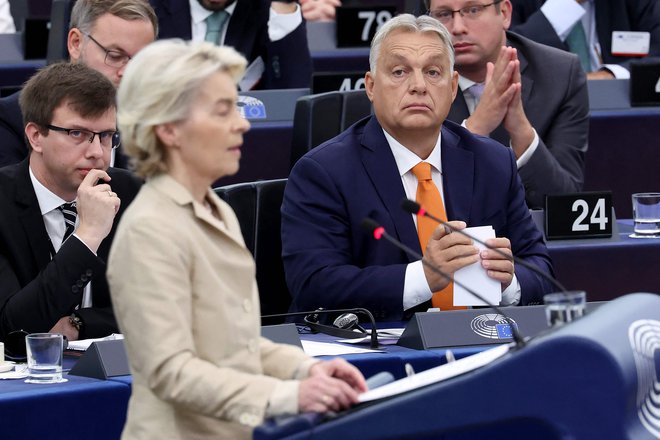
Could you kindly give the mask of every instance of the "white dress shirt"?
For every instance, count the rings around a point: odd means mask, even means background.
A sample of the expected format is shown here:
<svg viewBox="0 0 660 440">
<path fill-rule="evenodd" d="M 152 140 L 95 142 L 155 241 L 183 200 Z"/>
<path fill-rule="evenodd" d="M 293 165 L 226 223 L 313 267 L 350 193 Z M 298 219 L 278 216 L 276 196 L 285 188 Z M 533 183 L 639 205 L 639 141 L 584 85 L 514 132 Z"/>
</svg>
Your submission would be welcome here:
<svg viewBox="0 0 660 440">
<path fill-rule="evenodd" d="M 46 230 L 51 242 L 52 248 L 57 253 L 61 247 L 66 228 L 63 213 L 58 209 L 63 203 L 67 202 L 52 192 L 37 180 L 30 167 L 29 171 L 30 177 L 37 199 Z M 81 307 L 92 307 L 91 283 L 88 283 L 84 289 Z M 70 239 L 74 236 L 84 244 L 86 245 L 75 233 L 68 238 Z M 76 230 L 79 224 L 79 217 L 76 217 Z"/>
</svg>

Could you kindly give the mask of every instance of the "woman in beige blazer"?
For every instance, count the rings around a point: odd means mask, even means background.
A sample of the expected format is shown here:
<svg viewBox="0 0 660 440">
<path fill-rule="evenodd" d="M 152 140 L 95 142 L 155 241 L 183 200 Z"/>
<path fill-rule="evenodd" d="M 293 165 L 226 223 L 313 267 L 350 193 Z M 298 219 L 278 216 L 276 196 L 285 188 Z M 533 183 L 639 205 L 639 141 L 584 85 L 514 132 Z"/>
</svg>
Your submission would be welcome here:
<svg viewBox="0 0 660 440">
<path fill-rule="evenodd" d="M 260 337 L 260 313 L 253 258 L 244 244 L 237 219 L 230 207 L 219 199 L 209 187 L 217 178 L 238 172 L 242 136 L 250 125 L 237 111 L 236 81 L 242 76 L 246 60 L 231 48 L 163 39 L 144 49 L 128 65 L 118 93 L 119 123 L 124 149 L 133 158 L 136 172 L 148 180 L 125 213 L 117 231 L 108 263 L 108 276 L 116 317 L 125 340 L 133 377 L 132 393 L 123 438 L 133 439 L 249 438 L 253 428 L 267 417 L 309 411 L 341 410 L 356 402 L 358 393 L 367 389 L 361 373 L 343 360 L 317 362 L 295 347 L 276 344 Z"/>
</svg>

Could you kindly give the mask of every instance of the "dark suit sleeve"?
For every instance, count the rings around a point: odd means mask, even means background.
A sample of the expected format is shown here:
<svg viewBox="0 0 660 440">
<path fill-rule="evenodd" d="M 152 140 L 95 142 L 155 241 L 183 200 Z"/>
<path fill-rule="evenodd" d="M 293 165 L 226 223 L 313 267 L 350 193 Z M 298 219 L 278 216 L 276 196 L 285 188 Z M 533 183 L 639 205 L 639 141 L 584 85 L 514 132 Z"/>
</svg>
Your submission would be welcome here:
<svg viewBox="0 0 660 440">
<path fill-rule="evenodd" d="M 294 30 L 283 38 L 274 42 L 268 41 L 266 42 L 264 84 L 259 88 L 270 89 L 297 88 L 307 88 L 310 84 L 312 69 L 312 63 L 308 45 L 305 19 L 302 23 Z M 267 40 L 268 32 L 265 32 Z"/>
<path fill-rule="evenodd" d="M 379 320 L 401 320 L 403 309 L 402 301 L 406 264 L 387 264 L 386 261 L 400 261 L 401 257 L 396 258 L 386 257 L 379 262 L 378 252 L 389 252 L 389 244 L 376 242 L 360 229 L 361 218 L 351 218 L 355 215 L 348 200 L 356 198 L 340 188 L 344 182 L 335 182 L 333 178 L 317 161 L 304 156 L 293 169 L 286 187 L 282 209 L 282 232 L 283 260 L 287 283 L 293 298 L 292 310 L 312 310 L 318 307 L 333 308 L 363 307 L 369 309 Z"/>
<path fill-rule="evenodd" d="M 19 163 L 27 157 L 29 151 L 25 141 L 24 134 L 22 116 L 18 102 L 19 92 L 8 97 L 0 99 L 0 167 Z"/>
<path fill-rule="evenodd" d="M 551 194 L 577 192 L 581 191 L 584 183 L 584 157 L 587 150 L 589 125 L 589 102 L 586 76 L 582 70 L 576 57 L 573 56 L 569 75 L 565 80 L 567 84 L 562 102 L 550 126 L 545 133 L 539 133 L 540 138 L 538 147 L 527 163 L 518 170 L 526 190 L 528 207 L 544 207 L 544 195 Z"/>
<path fill-rule="evenodd" d="M 48 332 L 60 318 L 71 313 L 76 305 L 80 303 L 85 285 L 98 274 L 103 274 L 105 265 L 88 247 L 73 235 L 39 274 L 22 288 L 18 276 L 10 264 L 8 257 L 4 255 L 0 256 L 0 334 L 3 338 L 9 332 L 20 329 L 30 332 Z M 114 318 L 108 319 L 108 311 L 102 309 L 85 309 L 81 315 L 86 326 L 90 327 L 80 336 L 85 337 L 104 336 L 117 330 Z"/>
</svg>

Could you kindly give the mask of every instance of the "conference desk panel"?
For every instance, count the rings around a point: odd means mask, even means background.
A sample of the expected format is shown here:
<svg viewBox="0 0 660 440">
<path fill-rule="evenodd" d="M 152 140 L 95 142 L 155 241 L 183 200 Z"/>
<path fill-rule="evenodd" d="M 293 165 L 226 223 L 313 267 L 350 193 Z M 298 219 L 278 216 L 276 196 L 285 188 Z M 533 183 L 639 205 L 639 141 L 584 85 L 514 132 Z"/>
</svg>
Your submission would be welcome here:
<svg viewBox="0 0 660 440">
<path fill-rule="evenodd" d="M 115 440 L 119 438 L 126 418 L 127 405 L 130 395 L 130 388 L 127 384 L 114 381 L 104 381 L 65 374 L 69 382 L 58 384 L 26 384 L 23 379 L 13 380 L 0 380 L 0 439 L 36 439 L 75 439 Z"/>
<path fill-rule="evenodd" d="M 647 238 L 641 239 L 628 237 L 633 231 L 632 220 L 619 220 L 617 223 L 619 231 L 615 239 L 568 240 L 548 241 L 547 246 L 552 259 L 556 277 L 568 290 L 586 290 L 588 301 L 607 301 L 631 292 L 660 292 L 660 277 L 657 272 L 656 262 L 660 260 L 660 239 Z"/>
</svg>

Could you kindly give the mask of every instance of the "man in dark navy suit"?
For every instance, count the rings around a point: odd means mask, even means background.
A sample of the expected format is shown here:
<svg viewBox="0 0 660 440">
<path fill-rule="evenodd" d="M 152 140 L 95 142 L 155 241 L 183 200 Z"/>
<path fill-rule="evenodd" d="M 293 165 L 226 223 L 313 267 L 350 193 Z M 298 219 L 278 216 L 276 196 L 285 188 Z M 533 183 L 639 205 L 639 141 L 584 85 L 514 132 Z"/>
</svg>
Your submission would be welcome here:
<svg viewBox="0 0 660 440">
<path fill-rule="evenodd" d="M 470 239 L 441 227 L 434 228 L 429 239 L 424 239 L 419 227 L 421 219 L 404 212 L 399 205 L 403 198 L 416 199 L 423 179 L 414 171 L 420 166 L 430 168 L 430 176 L 439 196 L 438 206 L 426 206 L 431 212 L 442 208 L 455 228 L 492 225 L 497 237 L 487 241 L 491 246 L 524 259 L 551 275 L 551 263 L 541 234 L 531 219 L 525 200 L 525 195 L 511 150 L 488 138 L 474 135 L 457 124 L 445 120 L 457 91 L 458 74 L 453 70 L 453 52 L 450 34 L 437 20 L 427 16 L 417 18 L 405 13 L 382 26 L 372 42 L 370 71 L 365 76 L 366 91 L 374 107 L 374 115 L 357 123 L 341 134 L 309 152 L 294 167 L 287 184 L 282 209 L 283 260 L 288 285 L 293 297 L 292 310 L 312 310 L 316 308 L 366 307 L 380 320 L 399 320 L 427 307 L 430 300 L 445 291 L 448 281 L 386 242 L 377 241 L 361 228 L 362 218 L 370 217 L 403 243 L 421 253 L 432 264 L 452 275 L 459 269 L 479 261 L 489 276 L 501 285 L 503 305 L 538 303 L 552 287 L 546 279 L 490 250 L 478 251 Z"/>
<path fill-rule="evenodd" d="M 299 5 L 293 0 L 274 1 L 266 0 L 150 0 L 158 18 L 160 31 L 159 38 L 179 38 L 196 41 L 206 40 L 233 47 L 245 56 L 249 65 L 243 78 L 239 83 L 239 90 L 264 89 L 301 88 L 309 87 L 312 68 L 311 58 L 308 47 L 305 23 Z"/>
</svg>

